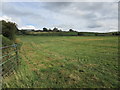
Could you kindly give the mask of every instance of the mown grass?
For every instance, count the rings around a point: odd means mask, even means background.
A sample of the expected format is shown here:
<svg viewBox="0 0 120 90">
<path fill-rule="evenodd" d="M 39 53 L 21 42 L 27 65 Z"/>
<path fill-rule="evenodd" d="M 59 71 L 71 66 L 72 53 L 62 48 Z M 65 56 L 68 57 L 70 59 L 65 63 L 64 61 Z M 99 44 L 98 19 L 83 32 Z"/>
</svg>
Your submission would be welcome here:
<svg viewBox="0 0 120 90">
<path fill-rule="evenodd" d="M 90 88 L 117 88 L 119 84 L 118 77 L 118 37 L 114 37 L 110 36 L 106 37 L 100 36 L 86 36 L 82 37 L 74 36 L 40 36 L 18 36 L 18 38 L 20 38 L 23 43 L 23 44 L 20 51 L 20 56 L 22 57 L 21 64 L 17 72 L 14 72 L 14 74 L 8 77 L 3 80 L 3 87 L 12 87 L 27 88 L 31 87 L 38 88 Z"/>
</svg>

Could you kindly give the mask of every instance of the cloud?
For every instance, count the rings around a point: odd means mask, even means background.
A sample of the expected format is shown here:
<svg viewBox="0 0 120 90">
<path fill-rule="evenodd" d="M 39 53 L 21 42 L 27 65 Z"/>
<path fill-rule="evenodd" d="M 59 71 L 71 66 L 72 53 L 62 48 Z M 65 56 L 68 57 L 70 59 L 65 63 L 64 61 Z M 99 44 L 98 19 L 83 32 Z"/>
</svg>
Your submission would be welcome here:
<svg viewBox="0 0 120 90">
<path fill-rule="evenodd" d="M 58 12 L 59 12 L 64 9 L 68 7 L 73 3 L 71 2 L 44 2 L 44 5 L 42 7 L 51 11 Z"/>
<path fill-rule="evenodd" d="M 16 22 L 14 21 L 13 21 L 11 17 L 6 16 L 2 16 L 1 18 L 0 16 L 0 20 L 4 20 L 8 22 L 8 21 L 12 22 Z"/>
<path fill-rule="evenodd" d="M 120 0 L 34 0 L 34 2 L 118 2 Z M 33 2 L 33 0 L 3 0 L 3 2 Z"/>
<path fill-rule="evenodd" d="M 19 28 L 20 30 L 23 29 L 32 29 L 37 30 L 37 28 L 36 28 L 32 25 L 26 25 L 28 26 L 24 26 Z"/>
<path fill-rule="evenodd" d="M 118 32 L 118 30 L 116 29 L 110 29 L 109 32 Z"/>
<path fill-rule="evenodd" d="M 93 24 L 91 25 L 89 25 L 88 28 L 96 28 L 103 27 L 101 25 Z"/>
<path fill-rule="evenodd" d="M 117 3 L 111 2 L 13 2 L 5 3 L 7 2 L 3 3 L 3 13 L 2 17 L 5 16 L 18 24 L 19 28 L 35 28 L 39 29 L 44 27 L 51 28 L 55 27 L 62 28 L 65 30 L 69 30 L 71 28 L 75 30 L 82 31 L 86 30 L 90 31 L 94 31 L 103 32 L 109 31 L 113 29 L 116 30 L 118 26 L 118 7 Z M 28 26 L 28 25 L 32 25 L 33 26 Z"/>
<path fill-rule="evenodd" d="M 2 3 L 3 6 L 2 7 L 3 14 L 15 16 L 25 17 L 26 16 L 37 16 L 41 17 L 41 15 L 38 13 L 33 12 L 34 8 L 33 10 L 33 7 L 31 7 L 28 5 L 32 3 L 27 2 L 29 3 L 23 3 L 21 2 L 17 3 L 11 2 L 9 3 Z M 26 4 L 28 4 L 27 6 L 26 8 Z M 28 6 L 29 6 L 29 7 L 28 8 Z M 43 18 L 44 17 L 42 17 L 42 18 Z"/>
</svg>

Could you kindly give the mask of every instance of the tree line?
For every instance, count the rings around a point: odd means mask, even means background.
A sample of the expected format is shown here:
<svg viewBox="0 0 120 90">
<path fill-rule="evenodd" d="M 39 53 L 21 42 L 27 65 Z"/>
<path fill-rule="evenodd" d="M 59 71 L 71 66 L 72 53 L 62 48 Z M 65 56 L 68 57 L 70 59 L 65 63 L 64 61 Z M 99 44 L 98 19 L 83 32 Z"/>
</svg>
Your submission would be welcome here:
<svg viewBox="0 0 120 90">
<path fill-rule="evenodd" d="M 19 30 L 19 34 L 32 35 L 47 35 L 47 36 L 51 35 L 55 35 L 56 33 L 56 35 L 69 36 L 67 35 L 72 36 L 116 36 L 120 35 L 120 32 L 112 32 L 104 33 L 90 32 L 79 32 L 72 29 L 67 30 L 69 31 L 64 31 L 55 27 L 56 28 L 50 29 L 48 29 L 44 27 L 43 30 L 32 30 L 34 29 L 30 30 L 26 30 L 26 29 Z M 42 33 L 35 34 L 31 32 L 40 32 Z M 42 32 L 47 32 L 43 34 Z"/>
<path fill-rule="evenodd" d="M 49 36 L 50 35 L 59 35 L 62 36 L 60 35 L 65 36 L 116 36 L 120 35 L 120 32 L 113 32 L 103 33 L 89 32 L 79 32 L 72 29 L 67 30 L 69 31 L 64 31 L 55 27 L 56 28 L 50 29 L 49 27 L 49 29 L 45 27 L 44 26 L 43 30 L 33 30 L 35 29 L 28 30 L 24 29 L 20 30 L 17 28 L 17 24 L 12 22 L 7 22 L 3 20 L 1 21 L 0 22 L 1 24 L 2 22 L 1 28 L 2 26 L 2 34 L 1 32 L 2 36 L 3 36 L 8 39 L 12 41 L 13 43 L 15 40 L 15 38 L 16 34 L 21 35 L 21 34 L 24 35 L 29 35 L 34 34 L 35 36 L 34 32 L 42 32 L 35 35 L 45 35 Z M 47 32 L 45 34 L 41 33 L 43 32 Z"/>
</svg>

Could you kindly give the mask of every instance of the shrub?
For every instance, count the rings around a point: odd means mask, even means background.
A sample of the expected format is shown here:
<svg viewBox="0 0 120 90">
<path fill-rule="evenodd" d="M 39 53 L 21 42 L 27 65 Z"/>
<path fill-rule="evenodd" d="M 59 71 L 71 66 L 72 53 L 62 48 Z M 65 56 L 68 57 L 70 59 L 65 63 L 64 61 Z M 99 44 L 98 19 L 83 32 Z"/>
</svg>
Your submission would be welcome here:
<svg viewBox="0 0 120 90">
<path fill-rule="evenodd" d="M 3 20 L 1 21 L 0 22 L 2 22 L 2 34 L 3 36 L 8 38 L 9 39 L 14 41 L 15 39 L 15 35 L 17 32 L 18 31 L 17 26 L 15 23 L 11 22 L 7 22 Z"/>
<path fill-rule="evenodd" d="M 2 35 L 1 34 L 2 40 L 2 46 L 8 46 L 13 44 L 13 41 L 10 40 Z"/>
</svg>

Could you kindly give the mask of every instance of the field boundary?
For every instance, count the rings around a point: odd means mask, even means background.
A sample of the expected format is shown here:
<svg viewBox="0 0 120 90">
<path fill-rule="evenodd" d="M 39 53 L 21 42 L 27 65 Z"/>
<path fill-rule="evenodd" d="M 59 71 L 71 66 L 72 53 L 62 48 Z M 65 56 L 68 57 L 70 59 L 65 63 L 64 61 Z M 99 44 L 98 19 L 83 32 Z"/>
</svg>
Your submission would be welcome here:
<svg viewBox="0 0 120 90">
<path fill-rule="evenodd" d="M 19 63 L 18 49 L 18 44 L 14 44 L 12 45 L 1 47 L 0 48 L 0 49 L 2 53 L 2 55 L 0 55 L 1 61 L 0 63 L 0 67 L 2 67 L 2 72 L 0 72 L 0 73 L 4 78 L 4 76 L 8 76 L 10 73 L 16 69 Z"/>
</svg>

